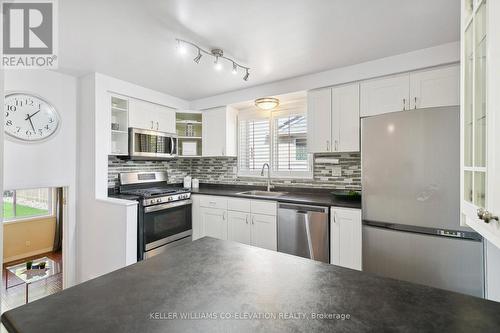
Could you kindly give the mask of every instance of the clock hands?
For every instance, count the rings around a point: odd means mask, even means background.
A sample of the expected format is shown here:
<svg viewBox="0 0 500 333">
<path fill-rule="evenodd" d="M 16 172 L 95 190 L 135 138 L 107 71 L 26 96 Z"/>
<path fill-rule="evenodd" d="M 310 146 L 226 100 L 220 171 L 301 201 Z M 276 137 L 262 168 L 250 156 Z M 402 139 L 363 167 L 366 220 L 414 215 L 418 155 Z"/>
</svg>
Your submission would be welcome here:
<svg viewBox="0 0 500 333">
<path fill-rule="evenodd" d="M 34 133 L 36 133 L 36 131 L 33 123 L 31 118 L 35 115 L 40 112 L 40 110 L 30 115 L 28 113 L 27 116 L 25 120 L 28 120 L 29 121 Z"/>
</svg>

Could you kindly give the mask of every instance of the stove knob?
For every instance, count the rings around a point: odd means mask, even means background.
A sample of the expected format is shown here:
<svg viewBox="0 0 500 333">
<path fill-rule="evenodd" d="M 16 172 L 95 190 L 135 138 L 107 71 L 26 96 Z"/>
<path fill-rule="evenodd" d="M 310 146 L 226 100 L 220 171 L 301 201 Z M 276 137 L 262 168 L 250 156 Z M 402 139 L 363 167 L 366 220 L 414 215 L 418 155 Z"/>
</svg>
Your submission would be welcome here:
<svg viewBox="0 0 500 333">
<path fill-rule="evenodd" d="M 157 203 L 161 203 L 162 200 L 160 198 L 156 200 Z"/>
</svg>

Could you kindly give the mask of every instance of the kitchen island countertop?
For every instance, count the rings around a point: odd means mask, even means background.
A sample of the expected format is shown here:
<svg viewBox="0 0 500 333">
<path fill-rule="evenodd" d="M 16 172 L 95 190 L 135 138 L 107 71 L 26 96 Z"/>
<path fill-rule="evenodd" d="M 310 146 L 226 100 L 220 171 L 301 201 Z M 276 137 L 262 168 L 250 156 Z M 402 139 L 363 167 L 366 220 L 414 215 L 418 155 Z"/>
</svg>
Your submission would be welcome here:
<svg viewBox="0 0 500 333">
<path fill-rule="evenodd" d="M 228 241 L 204 238 L 172 249 L 167 252 L 6 312 L 2 316 L 2 322 L 10 332 L 28 333 L 79 332 L 249 332 L 328 332 L 403 331 L 407 332 L 428 331 L 440 332 L 498 331 L 500 324 L 500 303 L 424 286 L 380 277 L 365 273 Z"/>
</svg>

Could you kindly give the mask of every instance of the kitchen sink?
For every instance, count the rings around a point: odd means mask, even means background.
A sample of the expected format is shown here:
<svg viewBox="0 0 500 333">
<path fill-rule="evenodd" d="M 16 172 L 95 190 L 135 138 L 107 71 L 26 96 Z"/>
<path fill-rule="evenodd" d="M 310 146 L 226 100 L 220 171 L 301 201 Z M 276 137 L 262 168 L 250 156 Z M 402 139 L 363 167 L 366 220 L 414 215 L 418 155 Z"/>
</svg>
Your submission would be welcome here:
<svg viewBox="0 0 500 333">
<path fill-rule="evenodd" d="M 268 197 L 278 197 L 287 194 L 287 192 L 273 192 L 269 191 L 251 190 L 253 191 L 248 191 L 237 193 L 239 195 L 255 196 Z"/>
</svg>

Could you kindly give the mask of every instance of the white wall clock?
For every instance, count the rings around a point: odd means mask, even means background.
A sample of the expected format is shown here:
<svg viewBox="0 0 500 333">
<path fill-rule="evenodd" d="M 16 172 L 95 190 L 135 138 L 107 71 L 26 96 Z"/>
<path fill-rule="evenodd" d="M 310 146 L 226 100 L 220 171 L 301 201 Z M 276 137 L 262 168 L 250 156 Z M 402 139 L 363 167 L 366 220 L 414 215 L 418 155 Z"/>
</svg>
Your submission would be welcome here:
<svg viewBox="0 0 500 333">
<path fill-rule="evenodd" d="M 55 133 L 59 127 L 60 119 L 59 115 L 54 107 L 48 102 L 40 97 L 30 93 L 20 92 L 14 92 L 5 95 L 5 123 L 4 128 L 5 132 L 12 137 L 28 142 L 35 142 L 45 140 Z"/>
</svg>

